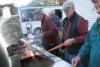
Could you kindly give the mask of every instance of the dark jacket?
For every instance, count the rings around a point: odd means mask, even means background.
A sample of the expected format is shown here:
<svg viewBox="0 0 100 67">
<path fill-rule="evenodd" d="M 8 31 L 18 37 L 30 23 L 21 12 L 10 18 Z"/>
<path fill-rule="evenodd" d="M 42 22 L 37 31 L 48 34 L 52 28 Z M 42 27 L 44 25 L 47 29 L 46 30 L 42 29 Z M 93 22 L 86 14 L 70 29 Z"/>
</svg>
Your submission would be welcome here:
<svg viewBox="0 0 100 67">
<path fill-rule="evenodd" d="M 54 21 L 58 29 L 58 31 L 61 26 L 61 24 L 59 16 L 55 15 L 54 17 Z"/>
<path fill-rule="evenodd" d="M 79 15 L 78 15 L 75 11 L 73 15 L 70 19 L 66 18 L 65 18 L 63 22 L 64 32 L 64 41 L 70 38 L 75 38 L 76 42 L 77 43 L 72 44 L 71 46 L 67 48 L 67 52 L 70 54 L 75 55 L 77 54 L 82 44 L 83 44 L 88 31 L 88 24 L 86 20 L 85 20 Z"/>
</svg>

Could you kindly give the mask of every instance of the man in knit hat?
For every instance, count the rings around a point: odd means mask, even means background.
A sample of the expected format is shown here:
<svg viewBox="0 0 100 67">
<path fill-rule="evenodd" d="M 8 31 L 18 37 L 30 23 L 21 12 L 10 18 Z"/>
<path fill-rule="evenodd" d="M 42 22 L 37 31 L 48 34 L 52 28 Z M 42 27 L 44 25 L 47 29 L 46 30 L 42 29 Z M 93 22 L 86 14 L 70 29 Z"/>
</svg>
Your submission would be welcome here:
<svg viewBox="0 0 100 67">
<path fill-rule="evenodd" d="M 64 45 L 66 46 L 65 51 L 65 60 L 70 63 L 71 63 L 71 59 L 76 55 L 77 55 L 78 52 L 82 44 L 83 44 L 88 31 L 88 27 L 87 22 L 85 19 L 75 12 L 74 4 L 73 1 L 68 0 L 66 1 L 65 1 L 62 7 L 62 10 L 65 12 L 66 16 L 63 21 L 63 25 L 64 31 L 63 30 L 64 40 Z"/>
</svg>

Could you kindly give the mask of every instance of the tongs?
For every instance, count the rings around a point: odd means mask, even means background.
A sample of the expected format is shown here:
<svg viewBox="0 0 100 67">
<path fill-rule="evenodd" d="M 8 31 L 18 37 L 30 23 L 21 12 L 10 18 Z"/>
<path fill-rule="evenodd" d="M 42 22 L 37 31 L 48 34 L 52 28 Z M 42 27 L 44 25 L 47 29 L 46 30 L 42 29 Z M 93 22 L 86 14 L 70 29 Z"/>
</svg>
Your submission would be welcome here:
<svg viewBox="0 0 100 67">
<path fill-rule="evenodd" d="M 53 48 L 52 48 L 49 50 L 47 51 L 52 51 L 63 47 L 64 45 L 64 43 L 63 43 L 61 44 L 60 44 L 57 46 Z"/>
</svg>

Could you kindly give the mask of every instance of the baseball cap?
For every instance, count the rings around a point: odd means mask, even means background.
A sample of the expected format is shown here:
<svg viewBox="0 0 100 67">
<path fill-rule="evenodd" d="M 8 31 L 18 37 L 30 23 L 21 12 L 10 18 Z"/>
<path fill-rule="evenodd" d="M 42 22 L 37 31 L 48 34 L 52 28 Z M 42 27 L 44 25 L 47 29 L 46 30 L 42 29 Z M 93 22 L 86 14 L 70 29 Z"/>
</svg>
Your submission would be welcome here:
<svg viewBox="0 0 100 67">
<path fill-rule="evenodd" d="M 64 12 L 68 11 L 69 8 L 73 6 L 74 6 L 74 2 L 70 0 L 66 0 L 68 1 L 65 1 L 62 7 L 62 9 Z"/>
</svg>

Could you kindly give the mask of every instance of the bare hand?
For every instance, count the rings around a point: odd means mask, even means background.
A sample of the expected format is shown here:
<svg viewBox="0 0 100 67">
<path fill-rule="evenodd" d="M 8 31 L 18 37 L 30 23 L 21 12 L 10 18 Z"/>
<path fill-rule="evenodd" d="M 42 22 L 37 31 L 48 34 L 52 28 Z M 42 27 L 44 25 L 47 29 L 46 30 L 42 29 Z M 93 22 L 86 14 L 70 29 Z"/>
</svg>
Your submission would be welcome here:
<svg viewBox="0 0 100 67">
<path fill-rule="evenodd" d="M 44 33 L 41 32 L 39 35 L 41 38 L 44 36 Z"/>
<path fill-rule="evenodd" d="M 75 42 L 75 39 L 73 38 L 71 39 L 67 39 L 64 43 L 65 46 L 69 46 Z"/>
<path fill-rule="evenodd" d="M 80 57 L 78 56 L 72 59 L 72 67 L 77 67 L 77 66 L 80 61 Z"/>
</svg>

